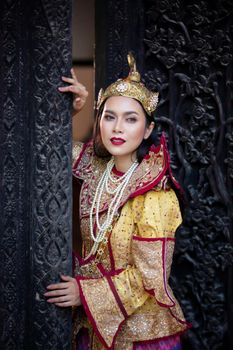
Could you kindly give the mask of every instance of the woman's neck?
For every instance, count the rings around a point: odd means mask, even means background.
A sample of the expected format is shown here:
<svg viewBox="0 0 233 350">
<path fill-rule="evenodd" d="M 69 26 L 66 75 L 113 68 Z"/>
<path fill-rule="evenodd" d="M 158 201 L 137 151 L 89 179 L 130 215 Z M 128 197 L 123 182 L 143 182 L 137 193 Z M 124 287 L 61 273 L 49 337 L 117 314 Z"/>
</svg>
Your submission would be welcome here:
<svg viewBox="0 0 233 350">
<path fill-rule="evenodd" d="M 123 157 L 117 156 L 114 157 L 114 162 L 116 170 L 123 173 L 127 172 L 127 171 L 135 161 L 136 159 L 136 157 L 127 157 L 121 156 Z"/>
</svg>

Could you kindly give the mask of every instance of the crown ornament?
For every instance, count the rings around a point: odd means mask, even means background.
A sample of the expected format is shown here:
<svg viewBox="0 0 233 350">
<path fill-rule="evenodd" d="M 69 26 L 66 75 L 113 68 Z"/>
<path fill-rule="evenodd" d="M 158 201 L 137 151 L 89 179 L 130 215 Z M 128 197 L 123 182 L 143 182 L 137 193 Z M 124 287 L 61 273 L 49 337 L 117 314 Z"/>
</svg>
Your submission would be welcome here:
<svg viewBox="0 0 233 350">
<path fill-rule="evenodd" d="M 133 98 L 140 102 L 147 113 L 150 117 L 155 110 L 157 106 L 158 102 L 158 92 L 153 92 L 147 89 L 141 81 L 141 77 L 139 72 L 137 71 L 135 58 L 131 52 L 127 55 L 129 70 L 130 68 L 129 74 L 126 78 L 120 79 L 109 85 L 105 90 L 101 89 L 98 96 L 97 109 L 99 109 L 103 102 L 108 98 L 112 96 L 123 96 Z"/>
</svg>

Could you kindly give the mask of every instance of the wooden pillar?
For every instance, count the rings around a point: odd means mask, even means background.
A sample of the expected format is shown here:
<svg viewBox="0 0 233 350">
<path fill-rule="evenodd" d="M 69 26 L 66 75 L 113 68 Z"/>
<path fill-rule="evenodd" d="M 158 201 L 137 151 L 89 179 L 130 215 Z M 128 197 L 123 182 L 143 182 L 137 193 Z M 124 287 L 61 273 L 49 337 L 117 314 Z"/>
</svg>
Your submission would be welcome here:
<svg viewBox="0 0 233 350">
<path fill-rule="evenodd" d="M 48 304 L 43 296 L 47 284 L 60 280 L 60 273 L 71 273 L 71 156 L 71 128 L 70 97 L 60 94 L 57 89 L 61 81 L 61 75 L 69 74 L 71 66 L 71 1 L 59 0 L 36 0 L 31 3 L 25 0 L 10 0 L 1 2 L 0 59 L 0 75 L 1 79 L 0 94 L 0 255 L 0 349 L 9 350 L 20 349 L 70 349 L 70 310 L 64 310 Z"/>
</svg>

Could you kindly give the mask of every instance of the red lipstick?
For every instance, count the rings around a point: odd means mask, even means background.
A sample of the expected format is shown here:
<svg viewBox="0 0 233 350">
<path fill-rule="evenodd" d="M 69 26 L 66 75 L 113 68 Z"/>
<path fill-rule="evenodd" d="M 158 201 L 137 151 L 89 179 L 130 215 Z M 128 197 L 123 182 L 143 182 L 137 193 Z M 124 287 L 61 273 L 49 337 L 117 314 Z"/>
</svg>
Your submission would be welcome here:
<svg viewBox="0 0 233 350">
<path fill-rule="evenodd" d="M 114 137 L 110 139 L 111 143 L 114 145 L 121 145 L 126 142 L 125 141 L 125 140 L 121 138 L 118 138 Z"/>
</svg>

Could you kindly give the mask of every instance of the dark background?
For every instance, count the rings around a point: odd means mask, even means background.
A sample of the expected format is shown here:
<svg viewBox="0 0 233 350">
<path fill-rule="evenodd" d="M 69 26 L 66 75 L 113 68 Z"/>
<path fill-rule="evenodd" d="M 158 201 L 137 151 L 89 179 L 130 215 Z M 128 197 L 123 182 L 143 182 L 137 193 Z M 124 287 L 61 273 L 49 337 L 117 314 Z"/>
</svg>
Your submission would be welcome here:
<svg viewBox="0 0 233 350">
<path fill-rule="evenodd" d="M 233 349 L 232 270 L 232 244 L 233 234 L 232 229 L 233 217 L 232 202 L 233 154 L 232 73 L 233 3 L 229 1 L 172 1 L 168 0 L 152 1 L 108 1 L 108 6 L 103 0 L 96 9 L 97 13 L 96 20 L 97 44 L 103 38 L 99 51 L 97 46 L 97 89 L 110 83 L 120 77 L 127 76 L 128 70 L 126 56 L 130 49 L 136 54 L 139 69 L 148 87 L 160 92 L 160 101 L 156 116 L 156 123 L 158 134 L 165 130 L 169 146 L 173 171 L 185 191 L 188 204 L 184 212 L 184 221 L 177 234 L 176 246 L 171 283 L 177 297 L 182 306 L 187 320 L 191 322 L 193 327 L 183 338 L 184 350 L 207 350 Z M 102 13 L 106 14 L 104 23 L 100 18 Z"/>
</svg>

